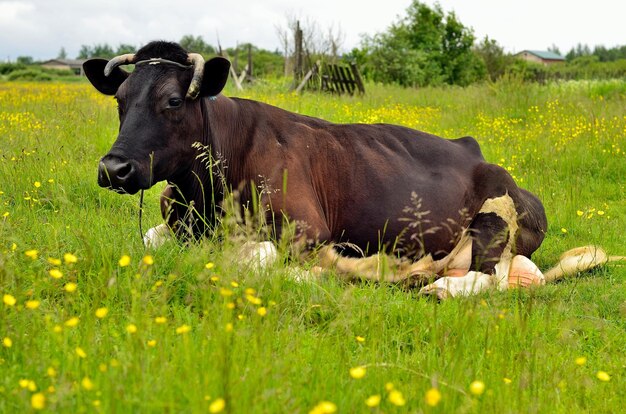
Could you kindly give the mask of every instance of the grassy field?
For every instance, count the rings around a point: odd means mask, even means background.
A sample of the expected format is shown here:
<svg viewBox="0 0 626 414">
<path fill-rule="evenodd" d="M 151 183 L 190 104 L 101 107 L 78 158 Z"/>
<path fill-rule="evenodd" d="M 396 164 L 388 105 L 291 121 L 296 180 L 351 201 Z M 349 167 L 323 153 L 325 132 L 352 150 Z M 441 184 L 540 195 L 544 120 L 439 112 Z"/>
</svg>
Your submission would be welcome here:
<svg viewBox="0 0 626 414">
<path fill-rule="evenodd" d="M 515 413 L 619 412 L 626 404 L 626 267 L 613 265 L 552 285 L 529 291 L 492 292 L 475 297 L 437 303 L 400 288 L 367 283 L 345 284 L 330 276 L 314 283 L 295 283 L 282 263 L 257 274 L 238 261 L 234 236 L 219 244 L 210 240 L 186 247 L 171 242 L 154 251 L 144 251 L 138 230 L 138 196 L 121 196 L 96 186 L 96 163 L 114 141 L 118 125 L 114 101 L 84 84 L 0 84 L 0 319 L 0 412 L 58 411 L 65 412 L 164 412 L 309 413 L 412 412 Z M 294 111 L 338 122 L 385 122 L 402 124 L 451 138 L 470 134 L 478 139 L 488 160 L 507 168 L 518 182 L 542 198 L 550 221 L 548 234 L 534 261 L 544 270 L 556 262 L 561 252 L 580 245 L 599 244 L 611 254 L 626 254 L 626 101 L 624 81 L 531 85 L 507 81 L 496 84 L 458 88 L 409 90 L 371 85 L 363 98 L 287 94 L 285 85 L 265 82 L 241 94 Z M 144 230 L 160 222 L 157 202 L 162 183 L 146 193 Z"/>
</svg>

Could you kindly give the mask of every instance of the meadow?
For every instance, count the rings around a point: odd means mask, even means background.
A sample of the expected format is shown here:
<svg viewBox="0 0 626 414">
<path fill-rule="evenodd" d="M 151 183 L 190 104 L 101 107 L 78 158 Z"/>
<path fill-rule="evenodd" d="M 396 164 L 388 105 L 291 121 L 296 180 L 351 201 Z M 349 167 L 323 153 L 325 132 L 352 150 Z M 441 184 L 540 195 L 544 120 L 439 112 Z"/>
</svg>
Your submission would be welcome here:
<svg viewBox="0 0 626 414">
<path fill-rule="evenodd" d="M 314 282 L 296 283 L 283 262 L 254 273 L 237 257 L 237 246 L 243 233 L 231 219 L 223 223 L 222 242 L 212 238 L 186 246 L 172 241 L 154 250 L 144 250 L 139 233 L 139 196 L 122 196 L 96 186 L 97 162 L 115 140 L 118 124 L 115 102 L 92 89 L 87 83 L 0 83 L 0 318 L 0 412 L 142 412 L 325 413 L 405 412 L 516 413 L 619 412 L 626 404 L 626 266 L 610 265 L 539 289 L 493 292 L 439 303 L 393 285 L 342 282 L 329 275 Z M 626 85 L 624 81 L 573 82 L 538 85 L 505 79 L 497 83 L 458 88 L 403 89 L 370 84 L 364 97 L 340 97 L 318 94 L 290 95 L 284 82 L 261 82 L 238 95 L 337 122 L 385 122 L 405 125 L 450 138 L 471 135 L 477 138 L 487 159 L 506 168 L 520 184 L 543 199 L 549 222 L 548 235 L 533 260 L 544 270 L 556 263 L 561 252 L 580 245 L 598 244 L 611 254 L 626 255 Z M 162 183 L 145 193 L 144 230 L 159 223 L 158 198 Z"/>
</svg>

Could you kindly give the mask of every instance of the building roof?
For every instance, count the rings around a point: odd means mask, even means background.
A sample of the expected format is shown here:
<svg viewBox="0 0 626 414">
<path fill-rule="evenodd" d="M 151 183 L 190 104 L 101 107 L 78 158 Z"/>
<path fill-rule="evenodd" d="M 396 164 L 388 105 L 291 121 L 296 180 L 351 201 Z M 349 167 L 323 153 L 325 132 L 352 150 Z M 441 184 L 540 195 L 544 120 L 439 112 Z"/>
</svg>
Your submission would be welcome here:
<svg viewBox="0 0 626 414">
<path fill-rule="evenodd" d="M 552 52 L 548 51 L 526 50 L 525 50 L 517 54 L 519 55 L 526 52 L 534 55 L 542 59 L 547 60 L 565 60 L 565 58 L 564 57 Z"/>
<path fill-rule="evenodd" d="M 42 65 L 53 64 L 62 65 L 66 65 L 70 67 L 81 67 L 85 60 L 77 59 L 52 59 L 42 63 Z"/>
</svg>

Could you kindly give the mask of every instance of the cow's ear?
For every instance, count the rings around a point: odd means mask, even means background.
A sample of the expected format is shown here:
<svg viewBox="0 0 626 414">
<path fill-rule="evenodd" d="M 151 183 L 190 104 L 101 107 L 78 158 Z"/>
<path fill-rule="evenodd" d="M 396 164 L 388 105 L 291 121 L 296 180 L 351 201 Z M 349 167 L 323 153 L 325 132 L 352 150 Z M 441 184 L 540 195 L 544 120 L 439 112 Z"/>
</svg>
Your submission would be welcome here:
<svg viewBox="0 0 626 414">
<path fill-rule="evenodd" d="M 226 59 L 222 57 L 215 57 L 205 63 L 204 68 L 202 83 L 200 91 L 200 96 L 204 97 L 209 96 L 216 96 L 222 91 L 228 79 L 230 66 L 230 62 Z"/>
<path fill-rule="evenodd" d="M 118 67 L 114 68 L 109 76 L 104 76 L 104 69 L 108 62 L 106 59 L 90 59 L 83 63 L 83 69 L 85 74 L 93 86 L 102 93 L 108 95 L 115 95 L 119 87 L 126 79 L 130 74 Z"/>
</svg>

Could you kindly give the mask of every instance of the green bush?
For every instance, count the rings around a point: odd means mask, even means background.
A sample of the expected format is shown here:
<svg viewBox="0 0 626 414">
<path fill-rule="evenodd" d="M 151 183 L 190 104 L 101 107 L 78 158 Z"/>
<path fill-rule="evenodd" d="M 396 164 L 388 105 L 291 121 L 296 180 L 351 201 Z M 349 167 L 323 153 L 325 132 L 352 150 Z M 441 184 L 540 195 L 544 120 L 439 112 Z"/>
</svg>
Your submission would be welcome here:
<svg viewBox="0 0 626 414">
<path fill-rule="evenodd" d="M 23 64 L 15 63 L 0 63 L 0 75 L 7 75 L 17 70 L 21 70 L 26 69 L 27 66 Z"/>
<path fill-rule="evenodd" d="M 49 74 L 33 68 L 25 69 L 14 71 L 9 74 L 7 79 L 10 81 L 51 81 L 53 78 L 53 76 Z"/>
</svg>

